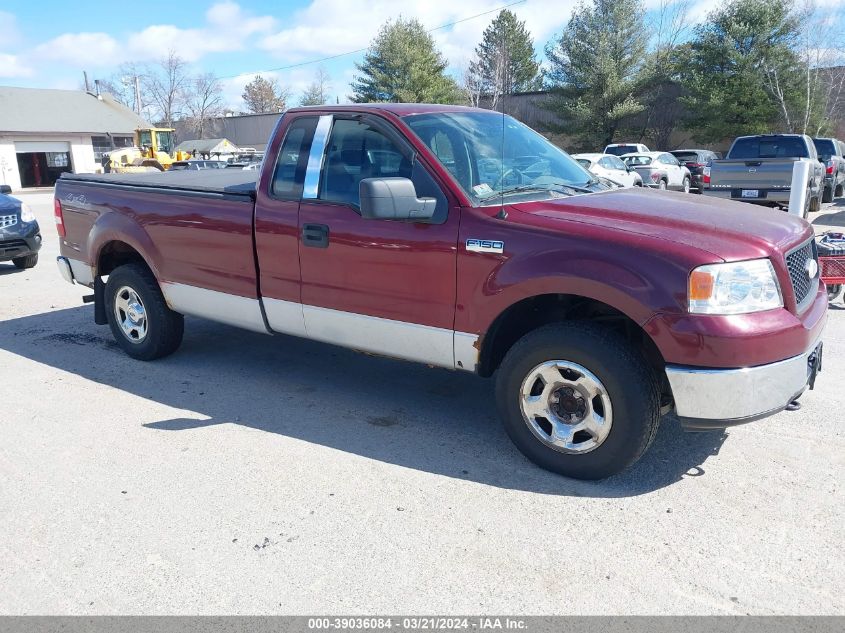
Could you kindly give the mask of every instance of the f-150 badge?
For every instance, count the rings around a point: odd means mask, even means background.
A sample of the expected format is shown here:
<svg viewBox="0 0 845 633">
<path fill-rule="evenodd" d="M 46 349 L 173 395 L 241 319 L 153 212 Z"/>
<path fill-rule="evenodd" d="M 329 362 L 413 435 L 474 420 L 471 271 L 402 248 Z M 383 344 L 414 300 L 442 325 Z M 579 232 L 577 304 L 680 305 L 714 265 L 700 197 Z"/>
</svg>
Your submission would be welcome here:
<svg viewBox="0 0 845 633">
<path fill-rule="evenodd" d="M 466 250 L 469 252 L 494 253 L 500 254 L 503 253 L 504 247 L 504 242 L 497 240 L 467 239 L 466 244 Z"/>
</svg>

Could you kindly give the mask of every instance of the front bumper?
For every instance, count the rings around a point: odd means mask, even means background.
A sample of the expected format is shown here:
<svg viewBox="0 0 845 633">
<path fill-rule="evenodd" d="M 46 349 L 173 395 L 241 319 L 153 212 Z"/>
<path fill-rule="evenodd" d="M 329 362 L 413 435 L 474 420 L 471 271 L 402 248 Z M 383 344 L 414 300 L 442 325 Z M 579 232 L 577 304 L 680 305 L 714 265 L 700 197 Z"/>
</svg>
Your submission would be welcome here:
<svg viewBox="0 0 845 633">
<path fill-rule="evenodd" d="M 719 429 L 760 419 L 781 411 L 808 388 L 812 389 L 816 375 L 821 370 L 822 342 L 818 341 L 802 354 L 780 361 L 753 367 L 733 369 L 717 369 L 667 365 L 666 374 L 672 389 L 676 411 L 682 425 L 688 430 L 700 430 Z"/>
<path fill-rule="evenodd" d="M 40 250 L 42 243 L 42 239 L 39 228 L 37 223 L 32 223 L 32 226 L 22 233 L 13 233 L 9 231 L 4 231 L 0 232 L 0 261 L 7 261 L 14 258 L 23 257 L 36 253 Z"/>
<path fill-rule="evenodd" d="M 704 195 L 730 200 L 768 206 L 788 206 L 790 197 L 790 189 L 780 189 L 770 190 L 759 188 L 756 189 L 765 195 L 764 197 L 750 198 L 743 198 L 738 192 L 742 189 L 733 189 L 727 188 L 721 189 L 705 188 L 701 190 Z M 753 189 L 753 187 L 747 187 L 747 189 Z"/>
</svg>

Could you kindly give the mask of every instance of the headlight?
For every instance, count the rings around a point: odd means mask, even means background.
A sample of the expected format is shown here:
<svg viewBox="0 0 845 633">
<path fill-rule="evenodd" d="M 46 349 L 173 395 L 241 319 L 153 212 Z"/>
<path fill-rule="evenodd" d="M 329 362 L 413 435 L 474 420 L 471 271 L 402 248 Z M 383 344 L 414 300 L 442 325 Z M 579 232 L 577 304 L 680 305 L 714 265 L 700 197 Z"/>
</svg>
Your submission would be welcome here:
<svg viewBox="0 0 845 633">
<path fill-rule="evenodd" d="M 36 218 L 33 212 L 29 206 L 25 203 L 21 203 L 20 212 L 20 217 L 22 222 L 26 223 L 35 222 Z"/>
<path fill-rule="evenodd" d="M 689 302 L 689 311 L 693 313 L 726 315 L 749 313 L 783 307 L 781 291 L 772 264 L 768 258 L 747 261 L 707 265 L 696 268 L 690 275 L 688 292 Z"/>
</svg>

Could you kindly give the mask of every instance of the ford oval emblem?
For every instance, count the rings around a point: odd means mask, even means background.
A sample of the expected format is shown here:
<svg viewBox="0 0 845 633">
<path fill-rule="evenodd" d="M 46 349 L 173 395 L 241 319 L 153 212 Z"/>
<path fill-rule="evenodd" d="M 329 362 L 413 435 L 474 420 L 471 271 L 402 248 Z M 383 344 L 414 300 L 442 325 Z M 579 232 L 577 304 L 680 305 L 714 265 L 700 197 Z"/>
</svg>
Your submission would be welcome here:
<svg viewBox="0 0 845 633">
<path fill-rule="evenodd" d="M 818 272 L 818 263 L 813 259 L 808 259 L 805 263 L 805 269 L 807 273 L 809 279 L 814 279 Z"/>
<path fill-rule="evenodd" d="M 748 173 L 756 173 L 757 169 L 753 167 L 752 167 L 748 169 Z"/>
</svg>

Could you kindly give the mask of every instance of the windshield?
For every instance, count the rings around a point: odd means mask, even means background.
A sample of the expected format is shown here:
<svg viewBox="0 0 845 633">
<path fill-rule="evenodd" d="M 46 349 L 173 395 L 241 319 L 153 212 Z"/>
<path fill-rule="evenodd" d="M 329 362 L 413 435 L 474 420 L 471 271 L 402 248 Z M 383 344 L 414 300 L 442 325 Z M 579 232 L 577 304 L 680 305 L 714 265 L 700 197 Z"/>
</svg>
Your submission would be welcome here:
<svg viewBox="0 0 845 633">
<path fill-rule="evenodd" d="M 172 137 L 171 132 L 167 131 L 157 131 L 156 134 L 156 138 L 158 149 L 161 152 L 170 153 L 172 149 Z"/>
<path fill-rule="evenodd" d="M 813 143 L 814 142 L 818 155 L 822 157 L 829 157 L 837 153 L 835 148 L 834 143 L 831 139 L 814 139 Z"/>
<path fill-rule="evenodd" d="M 765 158 L 781 158 L 808 157 L 808 150 L 802 138 L 797 136 L 781 136 L 773 135 L 762 137 L 747 137 L 737 139 L 730 151 L 729 158 L 734 159 Z"/>
<path fill-rule="evenodd" d="M 508 116 L 492 112 L 460 112 L 410 115 L 405 119 L 412 130 L 427 146 L 472 200 L 479 204 L 494 204 L 501 196 L 519 193 L 539 192 L 547 197 L 557 194 L 570 195 L 607 189 L 565 152 L 528 127 Z"/>
</svg>

